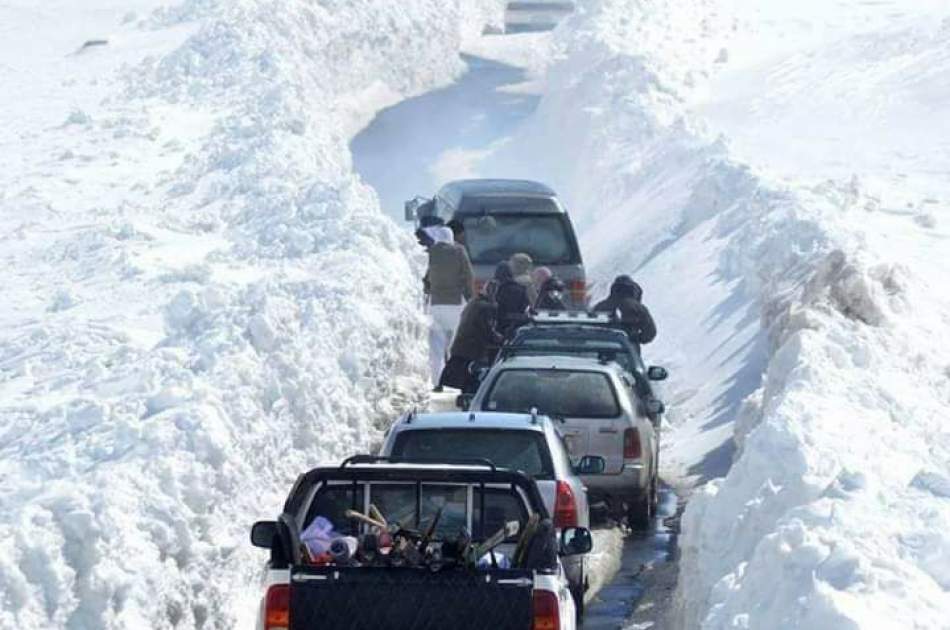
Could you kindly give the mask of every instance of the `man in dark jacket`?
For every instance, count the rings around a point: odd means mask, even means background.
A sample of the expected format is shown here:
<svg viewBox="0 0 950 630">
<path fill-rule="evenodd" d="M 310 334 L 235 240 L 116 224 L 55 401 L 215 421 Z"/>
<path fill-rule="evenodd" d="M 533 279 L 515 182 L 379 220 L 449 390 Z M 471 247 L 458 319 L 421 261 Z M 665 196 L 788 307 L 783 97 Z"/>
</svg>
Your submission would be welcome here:
<svg viewBox="0 0 950 630">
<path fill-rule="evenodd" d="M 515 279 L 510 263 L 505 261 L 498 264 L 495 271 L 494 279 L 497 284 L 496 300 L 498 307 L 498 329 L 507 339 L 517 327 L 527 319 L 527 311 L 531 305 L 526 287 Z"/>
<path fill-rule="evenodd" d="M 474 364 L 491 362 L 495 352 L 495 348 L 502 343 L 504 337 L 496 330 L 497 306 L 495 299 L 498 284 L 491 280 L 485 287 L 482 293 L 468 303 L 462 311 L 460 322 L 451 349 L 450 358 L 441 376 L 440 385 L 458 388 L 464 393 L 474 393 L 479 383 L 471 370 Z"/>
<path fill-rule="evenodd" d="M 654 321 L 648 309 L 641 303 L 642 289 L 629 275 L 621 275 L 616 278 L 611 286 L 609 296 L 594 306 L 594 312 L 606 312 L 619 319 L 632 341 L 639 344 L 645 344 L 651 342 L 655 337 L 657 332 Z"/>
</svg>

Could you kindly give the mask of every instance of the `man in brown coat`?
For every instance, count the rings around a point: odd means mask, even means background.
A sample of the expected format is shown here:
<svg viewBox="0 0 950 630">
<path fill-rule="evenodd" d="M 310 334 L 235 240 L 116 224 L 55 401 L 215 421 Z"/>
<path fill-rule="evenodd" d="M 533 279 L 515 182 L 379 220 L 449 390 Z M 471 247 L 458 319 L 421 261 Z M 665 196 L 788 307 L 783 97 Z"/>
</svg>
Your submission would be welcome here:
<svg viewBox="0 0 950 630">
<path fill-rule="evenodd" d="M 445 363 L 447 352 L 451 344 L 465 302 L 474 296 L 474 274 L 465 248 L 454 241 L 452 230 L 444 226 L 431 226 L 424 229 L 434 243 L 428 249 L 429 264 L 424 280 L 425 289 L 428 296 L 429 311 L 432 321 L 430 329 L 430 368 L 431 378 L 436 390 L 442 389 L 438 384 Z"/>
</svg>

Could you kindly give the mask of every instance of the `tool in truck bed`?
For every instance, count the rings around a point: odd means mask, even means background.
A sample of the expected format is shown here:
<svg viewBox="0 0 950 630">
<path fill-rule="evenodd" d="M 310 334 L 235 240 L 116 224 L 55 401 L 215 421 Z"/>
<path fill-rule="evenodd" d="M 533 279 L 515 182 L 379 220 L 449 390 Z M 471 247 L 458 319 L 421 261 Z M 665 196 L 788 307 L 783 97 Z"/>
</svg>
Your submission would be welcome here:
<svg viewBox="0 0 950 630">
<path fill-rule="evenodd" d="M 251 542 L 270 551 L 259 628 L 290 630 L 352 628 L 491 628 L 527 630 L 539 622 L 544 627 L 574 628 L 574 611 L 558 556 L 589 552 L 591 543 L 589 530 L 569 527 L 557 537 L 535 482 L 520 472 L 499 469 L 489 462 L 431 463 L 396 461 L 370 455 L 347 459 L 340 467 L 315 469 L 298 477 L 278 519 L 254 524 Z M 345 545 L 348 553 L 314 559 L 299 537 L 318 517 L 327 520 L 336 536 L 331 544 Z"/>
</svg>

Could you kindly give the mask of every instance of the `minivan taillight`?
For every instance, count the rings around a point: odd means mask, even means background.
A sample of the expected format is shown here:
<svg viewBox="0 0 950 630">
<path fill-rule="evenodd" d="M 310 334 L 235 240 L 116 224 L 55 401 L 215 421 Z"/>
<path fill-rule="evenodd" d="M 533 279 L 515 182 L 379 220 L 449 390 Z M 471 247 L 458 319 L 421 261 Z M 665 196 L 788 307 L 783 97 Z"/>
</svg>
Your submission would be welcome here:
<svg viewBox="0 0 950 630">
<path fill-rule="evenodd" d="M 556 528 L 577 527 L 578 517 L 577 506 L 573 490 L 567 482 L 561 481 L 557 481 L 556 486 L 556 496 L 554 514 L 554 525 Z"/>
<path fill-rule="evenodd" d="M 556 594 L 550 591 L 536 590 L 533 594 L 533 619 L 532 630 L 559 630 L 559 606 Z"/>
<path fill-rule="evenodd" d="M 266 630 L 287 630 L 289 627 L 289 602 L 290 598 L 289 585 L 285 584 L 277 584 L 270 587 L 266 593 L 264 628 Z"/>
<path fill-rule="evenodd" d="M 624 459 L 638 459 L 641 457 L 642 453 L 639 431 L 633 428 L 627 428 L 624 433 Z"/>
<path fill-rule="evenodd" d="M 573 280 L 568 283 L 568 289 L 573 302 L 578 305 L 587 305 L 587 285 L 585 280 Z"/>
</svg>

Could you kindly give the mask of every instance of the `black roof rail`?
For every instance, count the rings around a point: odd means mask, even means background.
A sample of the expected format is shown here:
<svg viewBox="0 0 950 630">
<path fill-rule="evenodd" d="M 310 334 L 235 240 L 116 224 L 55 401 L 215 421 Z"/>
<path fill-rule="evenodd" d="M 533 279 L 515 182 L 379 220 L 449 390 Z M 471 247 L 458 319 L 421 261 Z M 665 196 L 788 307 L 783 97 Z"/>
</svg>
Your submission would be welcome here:
<svg viewBox="0 0 950 630">
<path fill-rule="evenodd" d="M 358 454 L 345 458 L 338 468 L 343 469 L 347 467 L 347 465 L 360 464 L 368 464 L 380 462 L 386 462 L 390 461 L 390 458 L 386 456 L 380 456 L 365 454 Z"/>
<path fill-rule="evenodd" d="M 490 468 L 492 472 L 497 472 L 497 466 L 493 461 L 487 458 L 395 458 L 387 456 L 372 455 L 366 454 L 357 454 L 347 458 L 340 464 L 339 469 L 344 469 L 349 465 L 371 464 L 378 463 L 407 464 L 420 464 L 431 465 L 435 464 L 484 466 Z"/>
</svg>

